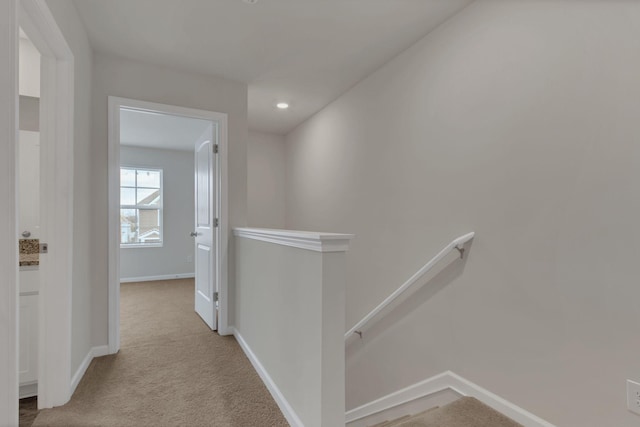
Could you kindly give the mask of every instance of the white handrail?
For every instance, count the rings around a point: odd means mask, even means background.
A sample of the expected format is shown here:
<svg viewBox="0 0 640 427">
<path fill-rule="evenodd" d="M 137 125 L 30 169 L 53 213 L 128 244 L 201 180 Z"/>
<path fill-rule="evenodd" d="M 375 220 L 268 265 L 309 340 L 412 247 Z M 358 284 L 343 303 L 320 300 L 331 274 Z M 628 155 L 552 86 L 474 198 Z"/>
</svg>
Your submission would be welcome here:
<svg viewBox="0 0 640 427">
<path fill-rule="evenodd" d="M 348 331 L 345 334 L 345 340 L 355 333 L 362 336 L 361 329 L 399 296 L 432 268 L 436 264 L 446 256 L 450 252 L 455 249 L 458 249 L 463 257 L 464 251 L 463 245 L 474 237 L 475 233 L 471 232 L 459 237 L 451 242 L 417 272 L 376 307 Z"/>
</svg>

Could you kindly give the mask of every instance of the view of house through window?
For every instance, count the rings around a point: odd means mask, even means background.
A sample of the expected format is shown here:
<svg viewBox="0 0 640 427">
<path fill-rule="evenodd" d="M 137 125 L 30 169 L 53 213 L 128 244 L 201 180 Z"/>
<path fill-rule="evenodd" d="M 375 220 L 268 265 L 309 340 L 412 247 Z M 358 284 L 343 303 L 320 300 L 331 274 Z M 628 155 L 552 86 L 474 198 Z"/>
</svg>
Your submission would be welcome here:
<svg viewBox="0 0 640 427">
<path fill-rule="evenodd" d="M 157 246 L 162 244 L 162 170 L 122 167 L 120 175 L 120 210 L 121 234 L 120 238 L 121 246 Z"/>
</svg>

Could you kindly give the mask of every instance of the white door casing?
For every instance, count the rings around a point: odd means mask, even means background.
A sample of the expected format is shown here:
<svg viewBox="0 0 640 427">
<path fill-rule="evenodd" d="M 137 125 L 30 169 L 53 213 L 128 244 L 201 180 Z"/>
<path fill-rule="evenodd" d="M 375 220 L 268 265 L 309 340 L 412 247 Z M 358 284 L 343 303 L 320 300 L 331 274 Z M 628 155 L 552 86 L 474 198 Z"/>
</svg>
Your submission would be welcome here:
<svg viewBox="0 0 640 427">
<path fill-rule="evenodd" d="M 229 325 L 227 291 L 228 235 L 227 152 L 227 115 L 222 113 L 164 104 L 110 96 L 108 100 L 109 122 L 108 134 L 109 156 L 108 162 L 109 184 L 109 297 L 108 320 L 109 338 L 108 347 L 111 355 L 119 350 L 120 343 L 119 330 L 119 319 L 120 263 L 119 239 L 120 227 L 119 223 L 120 131 L 119 112 L 121 107 L 208 120 L 214 123 L 216 127 L 218 148 L 216 177 L 215 184 L 219 224 L 217 234 L 215 255 L 217 268 L 212 272 L 216 277 L 219 295 L 217 325 L 217 332 L 222 335 L 232 335 L 232 329 Z"/>
<path fill-rule="evenodd" d="M 40 259 L 40 276 L 46 278 L 46 286 L 40 286 L 38 312 L 38 408 L 44 408 L 62 405 L 68 401 L 72 393 L 71 374 L 71 326 L 73 233 L 74 83 L 74 57 L 45 0 L 19 0 L 19 23 L 41 56 L 40 147 L 40 210 L 46 214 L 40 216 L 40 238 L 50 246 L 48 254 Z"/>
<path fill-rule="evenodd" d="M 0 143 L 0 197 L 3 201 L 0 206 L 0 269 L 3 273 L 3 286 L 0 286 L 0 346 L 3 350 L 0 354 L 0 425 L 18 425 L 18 293 L 17 278 L 18 274 L 17 231 L 17 164 L 17 145 L 13 143 L 18 135 L 18 112 L 17 108 L 18 92 L 18 5 L 17 0 L 0 1 L 0 55 L 3 59 L 0 63 Z"/>
<path fill-rule="evenodd" d="M 217 291 L 216 243 L 218 236 L 216 224 L 217 218 L 217 187 L 216 182 L 217 170 L 215 148 L 217 135 L 215 123 L 195 144 L 195 231 L 192 235 L 195 241 L 195 311 L 212 330 L 217 330 L 217 310 L 214 295 Z"/>
</svg>

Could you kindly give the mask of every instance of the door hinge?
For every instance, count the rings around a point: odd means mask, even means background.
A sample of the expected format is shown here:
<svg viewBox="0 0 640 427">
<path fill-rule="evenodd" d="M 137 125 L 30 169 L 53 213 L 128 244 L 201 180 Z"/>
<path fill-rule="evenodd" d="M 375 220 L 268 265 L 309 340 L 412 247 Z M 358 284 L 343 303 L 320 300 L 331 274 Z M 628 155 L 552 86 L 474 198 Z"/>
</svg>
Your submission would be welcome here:
<svg viewBox="0 0 640 427">
<path fill-rule="evenodd" d="M 219 225 L 219 219 L 217 218 L 215 218 L 214 223 L 214 227 L 218 227 Z"/>
<path fill-rule="evenodd" d="M 216 144 L 213 146 L 213 150 L 214 154 L 217 154 L 219 152 L 219 148 L 218 144 Z"/>
<path fill-rule="evenodd" d="M 213 293 L 213 296 L 214 302 L 218 302 L 219 300 L 219 294 L 217 291 Z"/>
</svg>

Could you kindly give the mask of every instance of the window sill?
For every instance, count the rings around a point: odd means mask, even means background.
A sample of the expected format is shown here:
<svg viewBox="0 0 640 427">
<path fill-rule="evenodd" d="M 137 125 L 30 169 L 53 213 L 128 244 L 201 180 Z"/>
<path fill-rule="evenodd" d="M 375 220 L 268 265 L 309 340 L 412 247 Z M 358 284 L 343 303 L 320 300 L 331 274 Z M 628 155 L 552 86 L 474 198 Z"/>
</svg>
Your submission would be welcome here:
<svg viewBox="0 0 640 427">
<path fill-rule="evenodd" d="M 120 244 L 120 248 L 122 249 L 135 248 L 158 248 L 163 247 L 163 243 L 149 243 L 145 244 Z"/>
</svg>

